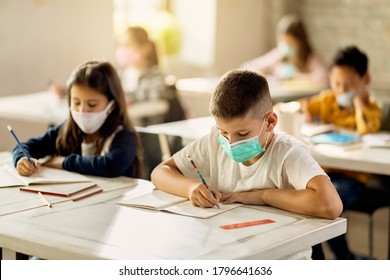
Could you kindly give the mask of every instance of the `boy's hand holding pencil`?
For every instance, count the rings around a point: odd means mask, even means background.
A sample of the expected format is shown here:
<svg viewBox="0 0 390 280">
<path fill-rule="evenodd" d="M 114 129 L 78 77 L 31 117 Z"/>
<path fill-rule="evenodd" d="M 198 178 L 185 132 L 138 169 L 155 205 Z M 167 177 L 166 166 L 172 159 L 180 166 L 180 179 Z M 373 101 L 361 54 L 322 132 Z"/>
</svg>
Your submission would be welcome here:
<svg viewBox="0 0 390 280">
<path fill-rule="evenodd" d="M 219 205 L 219 201 L 221 197 L 221 193 L 210 189 L 204 178 L 198 169 L 195 163 L 190 156 L 187 157 L 202 183 L 197 185 L 192 189 L 190 193 L 190 197 L 189 197 L 191 201 L 195 206 L 206 207 L 212 207 L 217 206 L 218 209 L 220 209 Z"/>
<path fill-rule="evenodd" d="M 203 183 L 199 183 L 192 188 L 190 192 L 189 198 L 193 205 L 205 208 L 211 208 L 217 206 L 219 209 L 219 201 L 221 198 L 221 193 L 213 190 L 209 191 Z"/>
</svg>

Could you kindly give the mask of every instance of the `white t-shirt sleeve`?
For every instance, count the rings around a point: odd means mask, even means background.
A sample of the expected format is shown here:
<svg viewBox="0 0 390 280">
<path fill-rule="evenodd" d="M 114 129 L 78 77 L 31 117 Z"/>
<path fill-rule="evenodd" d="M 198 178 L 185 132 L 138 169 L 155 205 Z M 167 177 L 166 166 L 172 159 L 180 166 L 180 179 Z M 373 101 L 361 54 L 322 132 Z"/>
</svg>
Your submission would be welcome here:
<svg viewBox="0 0 390 280">
<path fill-rule="evenodd" d="M 307 147 L 303 145 L 299 145 L 291 148 L 284 161 L 283 166 L 283 171 L 282 171 L 287 178 L 289 184 L 293 186 L 297 190 L 301 189 L 305 189 L 309 181 L 316 176 L 321 175 L 328 176 L 325 172 L 315 160 L 311 155 Z"/>
<path fill-rule="evenodd" d="M 210 178 L 210 147 L 209 143 L 210 139 L 210 134 L 203 137 L 193 142 L 192 142 L 176 153 L 173 156 L 175 163 L 182 174 L 187 177 L 199 180 L 196 172 L 189 161 L 187 156 L 191 156 L 191 157 L 197 166 L 206 181 Z"/>
</svg>

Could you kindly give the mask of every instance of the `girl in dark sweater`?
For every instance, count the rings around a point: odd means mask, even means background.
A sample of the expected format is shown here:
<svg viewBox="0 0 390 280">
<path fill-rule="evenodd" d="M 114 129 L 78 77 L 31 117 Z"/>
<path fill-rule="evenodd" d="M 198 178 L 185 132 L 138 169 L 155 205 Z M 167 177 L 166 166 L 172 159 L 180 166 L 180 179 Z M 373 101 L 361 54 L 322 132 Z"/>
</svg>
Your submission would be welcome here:
<svg viewBox="0 0 390 280">
<path fill-rule="evenodd" d="M 37 159 L 51 156 L 44 164 L 45 166 L 62 169 L 89 175 L 108 177 L 126 176 L 131 177 L 142 177 L 142 150 L 139 139 L 133 124 L 128 115 L 124 93 L 118 76 L 111 63 L 91 61 L 81 65 L 74 70 L 68 80 L 66 89 L 70 111 L 68 119 L 63 123 L 51 128 L 41 136 L 30 139 L 21 145 L 31 154 L 34 165 L 29 162 L 18 146 L 13 151 L 13 162 L 19 174 L 25 176 L 29 176 L 37 172 L 41 165 Z"/>
</svg>

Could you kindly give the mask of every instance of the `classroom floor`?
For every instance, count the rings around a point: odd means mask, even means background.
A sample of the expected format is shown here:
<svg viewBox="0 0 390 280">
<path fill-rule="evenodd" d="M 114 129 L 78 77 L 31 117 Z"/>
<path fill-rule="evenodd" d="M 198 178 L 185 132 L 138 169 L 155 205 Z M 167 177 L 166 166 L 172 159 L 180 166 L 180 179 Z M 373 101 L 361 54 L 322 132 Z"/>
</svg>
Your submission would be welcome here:
<svg viewBox="0 0 390 280">
<path fill-rule="evenodd" d="M 344 215 L 348 220 L 347 238 L 350 249 L 353 253 L 364 258 L 371 259 L 390 259 L 389 252 L 389 235 L 390 207 L 386 207 L 377 210 L 373 215 L 372 219 L 373 225 L 373 233 L 372 256 L 370 258 L 369 249 L 369 215 L 363 213 L 352 211 L 349 212 Z M 326 259 L 335 259 L 332 253 L 325 243 L 323 246 L 324 253 Z"/>
</svg>

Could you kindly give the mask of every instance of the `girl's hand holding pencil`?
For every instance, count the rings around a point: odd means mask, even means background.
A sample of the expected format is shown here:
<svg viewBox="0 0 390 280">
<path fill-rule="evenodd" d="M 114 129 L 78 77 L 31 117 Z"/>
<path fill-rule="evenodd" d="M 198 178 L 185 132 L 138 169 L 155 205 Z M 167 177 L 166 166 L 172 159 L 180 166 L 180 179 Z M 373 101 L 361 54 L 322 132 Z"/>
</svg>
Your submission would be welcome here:
<svg viewBox="0 0 390 280">
<path fill-rule="evenodd" d="M 20 175 L 24 176 L 28 176 L 32 175 L 37 172 L 38 172 L 40 166 L 39 162 L 35 159 L 33 159 L 28 151 L 24 148 L 22 144 L 19 140 L 14 131 L 10 125 L 7 125 L 7 128 L 15 140 L 17 145 L 24 155 L 24 157 L 20 159 L 17 163 L 16 168 L 19 174 Z"/>
<path fill-rule="evenodd" d="M 19 175 L 24 176 L 30 176 L 38 172 L 41 165 L 37 159 L 32 158 L 31 157 L 29 161 L 26 157 L 22 157 L 17 163 L 16 168 L 18 172 Z M 35 164 L 33 166 L 30 161 L 31 161 Z"/>
</svg>

